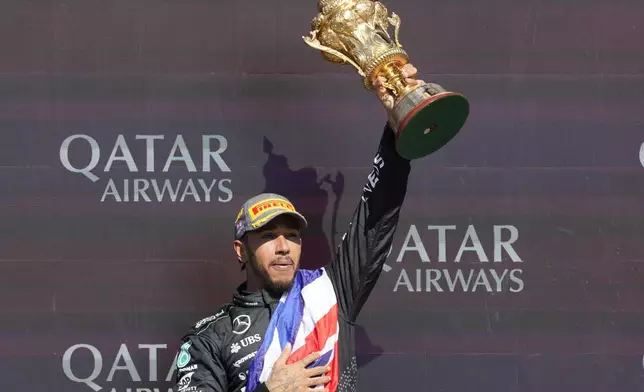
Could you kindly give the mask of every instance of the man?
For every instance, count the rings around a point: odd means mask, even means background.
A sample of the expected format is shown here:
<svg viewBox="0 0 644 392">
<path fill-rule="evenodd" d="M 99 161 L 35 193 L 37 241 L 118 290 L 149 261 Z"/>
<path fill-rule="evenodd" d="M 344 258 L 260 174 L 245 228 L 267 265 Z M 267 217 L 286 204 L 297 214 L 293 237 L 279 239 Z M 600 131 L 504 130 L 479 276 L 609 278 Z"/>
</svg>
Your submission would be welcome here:
<svg viewBox="0 0 644 392">
<path fill-rule="evenodd" d="M 221 307 L 214 315 L 200 321 L 184 336 L 177 360 L 177 392 L 297 392 L 319 390 L 331 392 L 356 391 L 357 369 L 354 341 L 354 322 L 378 278 L 391 246 L 406 192 L 411 163 L 398 155 L 395 149 L 395 136 L 388 124 L 384 132 L 361 198 L 334 257 L 325 267 L 318 270 L 299 270 L 302 242 L 300 231 L 308 222 L 285 197 L 274 194 L 261 194 L 245 202 L 236 220 L 234 249 L 247 277 L 234 294 L 231 302 Z M 394 100 L 382 86 L 382 79 L 374 82 L 384 107 L 391 108 Z M 402 70 L 409 84 L 423 83 L 415 79 L 416 69 L 408 63 Z"/>
</svg>

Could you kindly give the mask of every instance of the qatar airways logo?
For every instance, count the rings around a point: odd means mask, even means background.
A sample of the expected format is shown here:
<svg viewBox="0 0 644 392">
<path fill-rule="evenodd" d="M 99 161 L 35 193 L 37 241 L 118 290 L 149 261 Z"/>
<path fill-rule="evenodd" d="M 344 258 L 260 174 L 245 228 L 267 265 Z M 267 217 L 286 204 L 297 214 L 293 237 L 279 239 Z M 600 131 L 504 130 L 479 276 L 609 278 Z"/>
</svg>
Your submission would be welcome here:
<svg viewBox="0 0 644 392">
<path fill-rule="evenodd" d="M 524 288 L 522 264 L 523 260 L 518 253 L 516 247 L 519 237 L 519 229 L 512 225 L 475 226 L 437 225 L 420 226 L 410 225 L 407 231 L 402 246 L 393 246 L 388 256 L 395 255 L 395 263 L 404 263 L 392 288 L 392 292 L 507 292 L 514 293 L 521 292 Z M 482 242 L 480 233 L 487 230 L 488 243 Z M 411 268 L 411 265 L 419 262 L 431 268 Z M 383 270 L 387 272 L 396 271 L 395 267 L 385 264 Z"/>
<path fill-rule="evenodd" d="M 70 172 L 84 177 L 93 182 L 101 184 L 102 190 L 100 201 L 121 203 L 140 202 L 230 202 L 233 197 L 230 174 L 232 170 L 223 157 L 229 145 L 226 137 L 221 135 L 201 135 L 196 138 L 185 138 L 180 134 L 170 137 L 162 135 L 127 135 L 120 134 L 111 142 L 101 144 L 94 137 L 84 134 L 75 134 L 69 136 L 62 141 L 60 148 L 60 161 L 63 167 Z"/>
<path fill-rule="evenodd" d="M 87 386 L 86 391 L 129 392 L 176 392 L 173 388 L 173 382 L 175 378 L 177 355 L 168 367 L 159 365 L 159 358 L 163 356 L 169 359 L 172 354 L 167 351 L 167 344 L 140 344 L 128 347 L 126 343 L 122 343 L 117 352 L 103 353 L 95 346 L 88 344 L 77 344 L 70 347 L 64 352 L 62 360 L 62 371 L 70 381 Z M 194 365 L 192 367 L 180 369 L 184 372 L 193 371 L 198 368 Z M 133 354 L 139 357 L 145 357 L 136 362 L 133 358 Z"/>
</svg>

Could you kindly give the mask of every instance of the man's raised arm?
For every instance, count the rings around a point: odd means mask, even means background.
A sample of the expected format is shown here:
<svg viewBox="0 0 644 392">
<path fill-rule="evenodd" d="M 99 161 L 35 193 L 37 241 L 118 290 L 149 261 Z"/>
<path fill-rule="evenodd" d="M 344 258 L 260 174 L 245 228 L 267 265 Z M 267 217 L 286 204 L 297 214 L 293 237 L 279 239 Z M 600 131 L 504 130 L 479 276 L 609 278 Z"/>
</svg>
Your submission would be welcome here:
<svg viewBox="0 0 644 392">
<path fill-rule="evenodd" d="M 343 237 L 333 261 L 327 266 L 327 270 L 334 281 L 340 307 L 351 321 L 355 321 L 363 305 L 374 286 L 379 276 L 393 241 L 394 234 L 398 223 L 400 210 L 405 198 L 410 170 L 410 161 L 398 155 L 395 149 L 395 136 L 388 124 L 384 130 L 378 150 L 373 162 L 373 170 L 368 176 L 358 206 L 354 212 L 348 229 Z"/>
</svg>

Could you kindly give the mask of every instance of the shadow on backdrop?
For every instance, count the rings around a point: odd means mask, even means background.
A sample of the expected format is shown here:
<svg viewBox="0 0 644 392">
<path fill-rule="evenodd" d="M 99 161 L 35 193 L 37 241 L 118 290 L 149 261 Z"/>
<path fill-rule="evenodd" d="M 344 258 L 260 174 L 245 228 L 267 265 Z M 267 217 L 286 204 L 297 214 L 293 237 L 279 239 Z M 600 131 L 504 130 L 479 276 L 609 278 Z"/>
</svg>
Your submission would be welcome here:
<svg viewBox="0 0 644 392">
<path fill-rule="evenodd" d="M 316 168 L 307 167 L 296 170 L 290 168 L 286 157 L 273 152 L 273 144 L 268 138 L 264 137 L 263 144 L 263 151 L 269 156 L 263 168 L 263 173 L 265 180 L 265 187 L 263 191 L 280 194 L 290 199 L 300 213 L 304 215 L 308 222 L 308 227 L 302 232 L 303 244 L 301 264 L 302 268 L 313 269 L 321 267 L 331 260 L 332 249 L 336 248 L 335 239 L 337 235 L 337 223 L 338 207 L 344 191 L 344 176 L 340 171 L 336 174 L 335 179 L 331 179 L 331 175 L 327 175 L 319 180 Z M 324 219 L 329 199 L 329 194 L 324 188 L 324 184 L 330 184 L 334 197 L 330 238 L 331 245 L 324 230 Z"/>
<path fill-rule="evenodd" d="M 326 174 L 320 180 L 317 170 L 311 166 L 295 170 L 290 168 L 286 156 L 274 154 L 274 145 L 268 138 L 264 137 L 263 142 L 263 150 L 267 155 L 267 160 L 263 167 L 263 174 L 265 181 L 265 186 L 263 192 L 268 192 L 280 194 L 288 198 L 307 219 L 309 225 L 303 232 L 303 243 L 301 267 L 309 269 L 320 268 L 329 262 L 338 245 L 338 211 L 345 187 L 343 174 L 338 170 L 333 179 L 331 174 Z M 355 324 L 356 348 L 358 356 L 358 366 L 362 367 L 383 353 L 382 348 L 373 344 L 362 326 Z M 324 219 L 331 195 L 324 189 L 326 184 L 330 185 L 333 201 L 331 209 L 331 228 L 328 238 L 324 228 Z"/>
</svg>

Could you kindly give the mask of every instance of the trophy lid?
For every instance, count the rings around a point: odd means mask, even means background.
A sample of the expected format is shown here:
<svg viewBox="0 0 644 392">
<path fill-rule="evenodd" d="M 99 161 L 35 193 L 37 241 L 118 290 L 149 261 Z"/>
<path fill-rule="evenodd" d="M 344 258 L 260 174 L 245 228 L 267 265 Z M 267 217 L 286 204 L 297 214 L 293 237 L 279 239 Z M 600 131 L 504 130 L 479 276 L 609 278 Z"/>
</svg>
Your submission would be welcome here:
<svg viewBox="0 0 644 392">
<path fill-rule="evenodd" d="M 331 14 L 336 10 L 345 6 L 352 3 L 355 3 L 355 0 L 318 0 L 318 11 L 324 15 L 327 16 Z"/>
</svg>

